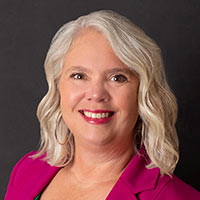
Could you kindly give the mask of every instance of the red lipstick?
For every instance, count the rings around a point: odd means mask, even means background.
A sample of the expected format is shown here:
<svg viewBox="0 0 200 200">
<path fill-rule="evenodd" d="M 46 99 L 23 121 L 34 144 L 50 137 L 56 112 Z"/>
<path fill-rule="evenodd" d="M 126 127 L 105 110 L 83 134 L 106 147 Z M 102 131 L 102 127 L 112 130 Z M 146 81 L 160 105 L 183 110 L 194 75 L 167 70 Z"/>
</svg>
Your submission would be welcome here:
<svg viewBox="0 0 200 200">
<path fill-rule="evenodd" d="M 79 111 L 81 115 L 84 119 L 87 122 L 91 124 L 95 124 L 98 125 L 108 123 L 111 119 L 115 113 L 113 111 L 107 110 L 91 110 L 85 109 L 83 110 L 79 110 Z"/>
</svg>

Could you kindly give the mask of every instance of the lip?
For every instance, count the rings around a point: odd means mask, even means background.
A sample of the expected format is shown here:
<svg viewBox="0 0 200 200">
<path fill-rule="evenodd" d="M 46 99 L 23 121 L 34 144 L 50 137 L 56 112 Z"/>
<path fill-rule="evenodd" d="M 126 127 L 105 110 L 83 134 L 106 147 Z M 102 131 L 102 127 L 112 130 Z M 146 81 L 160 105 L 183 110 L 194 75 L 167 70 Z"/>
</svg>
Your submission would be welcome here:
<svg viewBox="0 0 200 200">
<path fill-rule="evenodd" d="M 79 110 L 79 112 L 85 121 L 91 124 L 101 125 L 102 124 L 108 123 L 112 118 L 115 114 L 115 112 L 110 110 L 96 110 L 82 109 L 84 110 Z M 88 117 L 83 114 L 83 112 L 87 112 L 98 113 L 112 113 L 112 115 L 106 118 L 102 118 L 100 119 L 96 118 Z"/>
</svg>

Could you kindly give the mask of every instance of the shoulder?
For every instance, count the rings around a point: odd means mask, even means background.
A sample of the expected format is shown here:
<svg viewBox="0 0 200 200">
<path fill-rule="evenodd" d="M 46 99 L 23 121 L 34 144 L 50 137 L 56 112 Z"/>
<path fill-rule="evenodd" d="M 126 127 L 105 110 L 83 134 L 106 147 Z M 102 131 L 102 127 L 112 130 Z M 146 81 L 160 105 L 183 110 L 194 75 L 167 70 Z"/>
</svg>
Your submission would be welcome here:
<svg viewBox="0 0 200 200">
<path fill-rule="evenodd" d="M 9 184 L 13 185 L 17 181 L 23 181 L 23 179 L 27 178 L 30 174 L 31 173 L 36 173 L 37 175 L 38 170 L 42 170 L 45 168 L 46 168 L 50 166 L 44 161 L 41 159 L 45 156 L 41 156 L 41 157 L 35 159 L 31 157 L 33 156 L 38 152 L 34 151 L 31 151 L 33 152 L 28 153 L 20 159 L 14 167 L 11 174 Z"/>
<path fill-rule="evenodd" d="M 186 200 L 190 199 L 195 200 L 199 200 L 200 198 L 200 192 L 199 192 L 195 189 L 177 177 L 178 176 L 173 175 L 172 179 L 168 177 L 167 180 L 165 177 L 167 176 L 162 177 L 162 176 L 159 178 L 157 187 L 159 188 L 158 192 L 156 194 L 155 199 L 158 200 L 163 200 L 167 199 L 176 200 Z"/>
<path fill-rule="evenodd" d="M 40 157 L 36 158 L 31 157 L 37 153 L 36 151 L 32 151 L 20 159 L 14 167 L 10 176 L 10 180 L 9 181 L 5 198 L 6 200 L 14 198 L 15 200 L 17 196 L 22 199 L 26 199 L 24 195 L 30 192 L 30 194 L 34 192 L 37 193 L 41 188 L 45 186 L 48 182 L 55 174 L 59 169 L 60 168 L 50 166 L 47 162 L 43 160 L 44 155 Z"/>
<path fill-rule="evenodd" d="M 122 187 L 125 195 L 126 192 L 130 196 L 137 195 L 138 199 L 145 200 L 189 200 L 200 200 L 200 193 L 192 187 L 190 186 L 174 175 L 171 177 L 167 175 L 161 175 L 159 168 L 153 168 L 149 169 L 146 167 L 148 163 L 146 158 L 140 150 L 140 153 L 136 154 L 130 162 L 124 171 L 114 189 L 113 192 L 114 195 L 122 193 Z"/>
<path fill-rule="evenodd" d="M 37 166 L 37 165 L 39 166 L 41 161 L 39 160 L 41 159 L 32 159 L 31 156 L 32 156 L 37 153 L 35 152 L 37 151 L 33 151 L 29 153 L 28 153 L 19 160 L 14 167 L 10 176 L 9 186 L 10 185 L 16 184 L 15 183 L 16 177 L 18 180 L 18 176 L 22 178 L 21 173 L 25 174 L 34 168 L 30 167 L 33 164 Z"/>
<path fill-rule="evenodd" d="M 154 200 L 191 200 L 200 200 L 200 193 L 195 189 L 186 183 L 184 182 L 176 176 L 174 174 L 171 178 L 167 175 L 162 176 L 160 174 L 153 188 L 151 189 L 142 191 L 139 195 L 140 199 L 145 199 L 145 200 L 149 199 Z"/>
</svg>

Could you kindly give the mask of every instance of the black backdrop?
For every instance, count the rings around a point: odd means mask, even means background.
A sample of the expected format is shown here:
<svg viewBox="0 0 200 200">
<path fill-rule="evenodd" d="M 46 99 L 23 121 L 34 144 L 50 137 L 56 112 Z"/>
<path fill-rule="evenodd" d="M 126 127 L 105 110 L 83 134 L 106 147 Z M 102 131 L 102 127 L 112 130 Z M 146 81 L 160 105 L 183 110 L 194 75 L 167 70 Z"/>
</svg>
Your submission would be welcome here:
<svg viewBox="0 0 200 200">
<path fill-rule="evenodd" d="M 0 200 L 4 196 L 10 173 L 13 166 L 24 154 L 38 147 L 39 139 L 39 124 L 35 115 L 37 105 L 47 90 L 43 68 L 43 64 L 50 41 L 56 31 L 60 26 L 68 21 L 95 10 L 104 9 L 112 9 L 128 17 L 158 43 L 162 50 L 169 84 L 174 92 L 177 98 L 179 106 L 179 112 L 177 124 L 177 128 L 180 140 L 180 148 L 181 158 L 179 163 L 175 172 L 179 177 L 196 188 L 200 190 L 200 162 L 199 149 L 200 135 L 199 130 L 200 94 L 199 90 L 200 80 L 200 0 L 168 0 L 125 0 L 121 1 L 113 0 L 25 0 L 0 0 L 0 133 L 1 137 L 0 142 Z"/>
</svg>

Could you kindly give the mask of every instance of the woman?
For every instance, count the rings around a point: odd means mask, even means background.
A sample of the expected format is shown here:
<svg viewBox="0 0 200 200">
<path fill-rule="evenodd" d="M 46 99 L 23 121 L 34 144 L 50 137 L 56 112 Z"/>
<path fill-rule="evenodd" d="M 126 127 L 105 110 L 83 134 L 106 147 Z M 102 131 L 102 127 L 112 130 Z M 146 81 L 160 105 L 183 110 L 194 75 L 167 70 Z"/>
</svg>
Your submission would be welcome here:
<svg viewBox="0 0 200 200">
<path fill-rule="evenodd" d="M 51 44 L 45 63 L 46 76 L 49 86 L 49 91 L 39 105 L 37 114 L 41 125 L 41 145 L 39 151 L 29 153 L 17 163 L 12 172 L 5 199 L 42 199 L 61 199 L 77 200 L 82 199 L 92 200 L 142 199 L 140 200 L 153 199 L 161 200 L 168 199 L 200 199 L 200 193 L 172 174 L 178 161 L 178 142 L 175 125 L 177 111 L 175 99 L 166 82 L 160 50 L 155 43 L 141 30 L 124 17 L 112 11 L 97 11 L 66 24 L 57 32 Z"/>
</svg>

